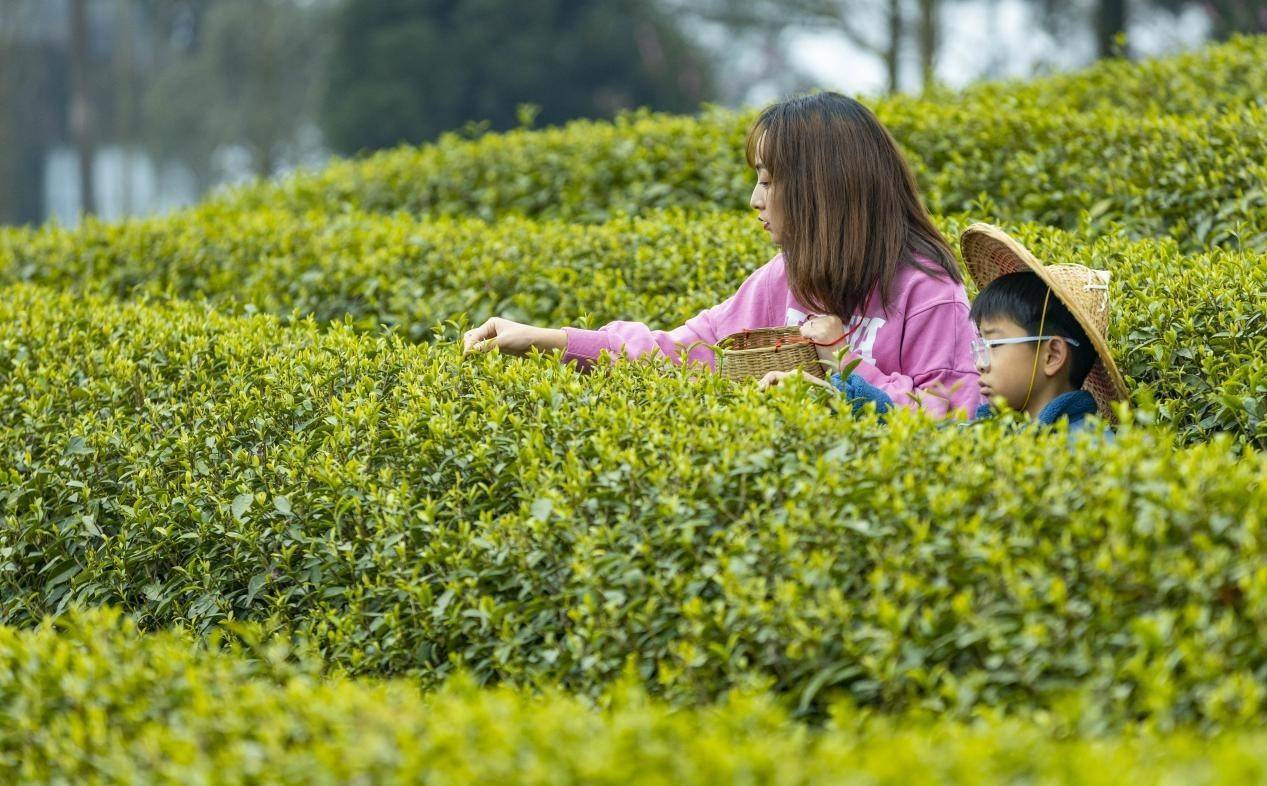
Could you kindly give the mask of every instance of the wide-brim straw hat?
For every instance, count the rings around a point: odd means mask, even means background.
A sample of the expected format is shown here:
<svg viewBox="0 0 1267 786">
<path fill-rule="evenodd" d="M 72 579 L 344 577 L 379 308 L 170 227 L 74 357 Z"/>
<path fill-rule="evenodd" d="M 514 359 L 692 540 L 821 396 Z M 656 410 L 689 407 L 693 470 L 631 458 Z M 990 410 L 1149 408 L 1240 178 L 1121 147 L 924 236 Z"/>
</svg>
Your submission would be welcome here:
<svg viewBox="0 0 1267 786">
<path fill-rule="evenodd" d="M 1075 264 L 1043 265 L 1021 244 L 998 227 L 978 222 L 962 232 L 960 241 L 964 262 L 978 287 L 983 289 L 998 277 L 1016 272 L 1031 271 L 1048 285 L 1053 295 L 1065 305 L 1089 337 L 1098 356 L 1082 387 L 1095 397 L 1100 416 L 1112 421 L 1116 418 L 1110 403 L 1129 398 L 1126 383 L 1112 356 L 1107 343 L 1110 312 L 1109 272 Z"/>
</svg>

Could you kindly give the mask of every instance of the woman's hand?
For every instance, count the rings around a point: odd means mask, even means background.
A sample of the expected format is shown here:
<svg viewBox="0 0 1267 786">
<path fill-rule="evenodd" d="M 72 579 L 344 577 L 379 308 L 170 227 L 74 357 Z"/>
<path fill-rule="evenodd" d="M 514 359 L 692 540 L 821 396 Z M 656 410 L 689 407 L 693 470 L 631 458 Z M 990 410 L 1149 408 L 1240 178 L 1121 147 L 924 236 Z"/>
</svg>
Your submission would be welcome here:
<svg viewBox="0 0 1267 786">
<path fill-rule="evenodd" d="M 463 334 L 463 353 L 484 352 L 496 349 L 505 354 L 522 355 L 527 353 L 535 347 L 542 351 L 567 349 L 567 334 L 561 329 L 543 328 L 524 324 L 494 316 L 478 327 Z"/>
<path fill-rule="evenodd" d="M 843 321 L 838 317 L 830 315 L 814 316 L 800 326 L 800 335 L 820 344 L 826 344 L 833 345 L 840 342 L 845 336 Z"/>
<path fill-rule="evenodd" d="M 814 376 L 805 373 L 800 370 L 792 371 L 772 371 L 767 373 L 758 383 L 758 390 L 765 390 L 776 386 L 786 379 L 799 376 L 812 383 L 826 388 L 835 392 L 836 388 L 829 382 Z"/>
</svg>

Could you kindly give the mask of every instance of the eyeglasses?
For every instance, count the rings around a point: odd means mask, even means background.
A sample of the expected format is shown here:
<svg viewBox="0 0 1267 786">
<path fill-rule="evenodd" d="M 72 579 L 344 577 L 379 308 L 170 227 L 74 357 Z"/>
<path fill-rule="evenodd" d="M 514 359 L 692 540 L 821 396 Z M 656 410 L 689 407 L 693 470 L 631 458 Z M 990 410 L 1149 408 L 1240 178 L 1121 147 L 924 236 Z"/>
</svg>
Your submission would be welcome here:
<svg viewBox="0 0 1267 786">
<path fill-rule="evenodd" d="M 1074 347 L 1080 346 L 1079 341 L 1061 336 L 1045 335 L 1043 336 L 1030 336 L 1010 338 L 992 339 L 974 338 L 971 344 L 971 350 L 974 363 L 979 369 L 988 370 L 991 365 L 991 348 L 996 346 L 1036 342 L 1060 338 Z"/>
</svg>

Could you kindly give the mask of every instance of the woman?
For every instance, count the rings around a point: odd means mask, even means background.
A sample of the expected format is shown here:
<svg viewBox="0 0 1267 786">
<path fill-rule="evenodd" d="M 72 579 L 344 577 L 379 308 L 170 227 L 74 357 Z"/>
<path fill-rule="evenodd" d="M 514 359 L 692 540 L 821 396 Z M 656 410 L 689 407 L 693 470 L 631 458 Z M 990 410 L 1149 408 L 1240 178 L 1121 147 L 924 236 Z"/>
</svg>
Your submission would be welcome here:
<svg viewBox="0 0 1267 786">
<path fill-rule="evenodd" d="M 711 344 L 744 329 L 801 324 L 815 315 L 837 316 L 845 328 L 843 365 L 859 360 L 848 380 L 859 390 L 880 390 L 898 405 L 922 409 L 938 416 L 976 412 L 980 399 L 971 348 L 974 331 L 958 265 L 919 198 L 915 180 L 895 141 L 874 115 L 857 101 L 828 91 L 777 103 L 763 111 L 748 133 L 745 154 L 758 179 L 749 203 L 781 252 L 750 276 L 733 296 L 669 331 L 653 330 L 639 322 L 615 321 L 596 330 L 540 328 L 494 317 L 463 336 L 468 353 L 493 350 L 522 355 L 532 348 L 563 351 L 563 359 L 588 367 L 605 349 L 613 357 L 665 356 L 714 366 L 713 351 L 701 346 L 682 352 L 696 340 Z"/>
</svg>

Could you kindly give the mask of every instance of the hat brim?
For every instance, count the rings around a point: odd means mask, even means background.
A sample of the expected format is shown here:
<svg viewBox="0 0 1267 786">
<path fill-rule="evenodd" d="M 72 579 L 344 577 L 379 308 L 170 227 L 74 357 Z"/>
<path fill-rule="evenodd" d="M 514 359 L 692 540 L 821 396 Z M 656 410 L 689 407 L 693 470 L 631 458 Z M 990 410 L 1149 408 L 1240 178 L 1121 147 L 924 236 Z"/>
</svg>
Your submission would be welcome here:
<svg viewBox="0 0 1267 786">
<path fill-rule="evenodd" d="M 1112 402 L 1129 399 L 1127 385 L 1110 352 L 1106 338 L 1066 282 L 1053 278 L 1047 269 L 1021 244 L 998 227 L 978 222 L 967 228 L 960 236 L 961 250 L 966 267 L 979 289 L 983 289 L 1000 276 L 1018 272 L 1032 272 L 1042 280 L 1070 311 L 1089 337 L 1097 354 L 1097 358 L 1082 387 L 1095 397 L 1100 416 L 1110 421 L 1117 420 L 1112 407 Z"/>
</svg>

